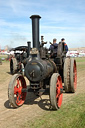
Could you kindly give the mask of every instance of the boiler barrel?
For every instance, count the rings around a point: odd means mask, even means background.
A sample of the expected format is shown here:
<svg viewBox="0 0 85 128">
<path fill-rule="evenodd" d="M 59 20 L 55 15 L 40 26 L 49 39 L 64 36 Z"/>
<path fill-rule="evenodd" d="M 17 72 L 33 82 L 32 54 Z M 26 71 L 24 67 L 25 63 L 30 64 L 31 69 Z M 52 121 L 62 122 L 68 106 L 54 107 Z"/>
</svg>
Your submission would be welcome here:
<svg viewBox="0 0 85 128">
<path fill-rule="evenodd" d="M 47 78 L 48 77 L 49 77 L 55 72 L 55 68 L 53 64 L 52 62 L 51 64 L 51 62 L 47 60 L 48 61 L 44 60 L 39 59 L 41 60 L 36 59 L 31 61 L 26 65 L 25 70 L 25 74 L 28 79 L 33 82 L 39 82 Z"/>
</svg>

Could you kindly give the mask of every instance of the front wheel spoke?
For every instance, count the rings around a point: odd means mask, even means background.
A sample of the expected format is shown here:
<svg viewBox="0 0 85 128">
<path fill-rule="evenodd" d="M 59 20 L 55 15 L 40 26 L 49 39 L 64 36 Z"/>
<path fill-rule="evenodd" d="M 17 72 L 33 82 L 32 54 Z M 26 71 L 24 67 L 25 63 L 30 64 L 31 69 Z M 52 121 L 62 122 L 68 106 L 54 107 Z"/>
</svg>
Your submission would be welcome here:
<svg viewBox="0 0 85 128">
<path fill-rule="evenodd" d="M 56 99 L 60 96 L 57 94 L 56 97 Z"/>
<path fill-rule="evenodd" d="M 57 90 L 57 94 L 60 95 L 60 87 L 58 87 Z"/>
<path fill-rule="evenodd" d="M 56 99 L 59 97 L 58 90 L 57 88 L 56 93 Z"/>
<path fill-rule="evenodd" d="M 18 78 L 17 80 L 17 84 L 20 88 L 20 82 Z"/>
<path fill-rule="evenodd" d="M 21 94 L 22 87 L 19 87 L 19 89 L 16 85 L 14 88 L 14 94 L 18 94 L 17 93 Z"/>
<path fill-rule="evenodd" d="M 60 95 L 62 94 L 61 89 L 63 89 L 59 87 L 58 89 L 57 87 L 56 98 L 56 99 L 59 98 Z"/>
<path fill-rule="evenodd" d="M 19 97 L 22 95 L 18 94 L 17 93 L 17 98 L 16 102 L 19 103 L 21 98 Z"/>
<path fill-rule="evenodd" d="M 16 102 L 19 103 L 19 93 L 17 96 Z"/>
<path fill-rule="evenodd" d="M 59 80 L 57 80 L 57 87 L 58 87 L 60 83 L 59 84 Z"/>
<path fill-rule="evenodd" d="M 56 98 L 57 104 L 59 100 L 59 94 Z"/>
<path fill-rule="evenodd" d="M 14 93 L 15 95 L 18 91 L 19 90 L 17 86 L 15 86 L 14 89 Z"/>
<path fill-rule="evenodd" d="M 24 98 L 23 97 L 22 93 L 20 96 L 20 99 Z"/>
</svg>

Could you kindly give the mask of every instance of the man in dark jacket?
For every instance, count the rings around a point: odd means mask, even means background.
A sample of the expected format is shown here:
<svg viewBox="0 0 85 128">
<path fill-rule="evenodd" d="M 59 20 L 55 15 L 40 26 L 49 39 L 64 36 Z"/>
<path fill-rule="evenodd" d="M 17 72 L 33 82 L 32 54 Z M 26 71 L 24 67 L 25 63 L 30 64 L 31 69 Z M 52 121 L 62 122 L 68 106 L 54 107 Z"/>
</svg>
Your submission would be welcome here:
<svg viewBox="0 0 85 128">
<path fill-rule="evenodd" d="M 58 45 L 56 42 L 57 40 L 55 37 L 53 40 L 53 45 L 52 42 L 49 49 L 54 53 L 57 53 L 57 49 Z"/>
</svg>

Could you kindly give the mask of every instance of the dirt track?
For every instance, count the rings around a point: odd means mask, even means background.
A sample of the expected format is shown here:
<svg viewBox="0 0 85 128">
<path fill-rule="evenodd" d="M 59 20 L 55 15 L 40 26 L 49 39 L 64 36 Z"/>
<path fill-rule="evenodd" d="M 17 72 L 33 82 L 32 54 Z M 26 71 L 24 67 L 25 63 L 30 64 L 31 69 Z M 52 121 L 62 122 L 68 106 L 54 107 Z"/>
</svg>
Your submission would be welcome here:
<svg viewBox="0 0 85 128">
<path fill-rule="evenodd" d="M 31 120 L 35 118 L 36 116 L 36 118 L 40 115 L 44 113 L 48 113 L 50 111 L 49 109 L 48 95 L 43 95 L 42 97 L 42 101 L 41 99 L 36 97 L 33 93 L 28 93 L 27 96 L 25 104 L 21 107 L 17 109 L 13 109 L 9 107 L 8 94 L 8 85 L 10 80 L 12 76 L 9 73 L 9 64 L 10 63 L 6 62 L 4 63 L 2 64 L 4 65 L 0 65 L 0 128 L 22 128 L 23 122 L 24 124 L 27 120 Z M 64 93 L 63 98 L 63 103 L 62 105 L 73 98 L 76 95 L 80 93 L 85 92 L 85 85 L 84 87 L 85 79 L 85 68 L 84 71 L 81 67 L 79 68 L 78 69 L 78 82 L 77 89 L 75 94 L 68 94 Z M 85 62 L 78 62 L 81 63 L 83 65 L 85 65 Z M 46 105 L 47 103 L 48 105 Z"/>
</svg>

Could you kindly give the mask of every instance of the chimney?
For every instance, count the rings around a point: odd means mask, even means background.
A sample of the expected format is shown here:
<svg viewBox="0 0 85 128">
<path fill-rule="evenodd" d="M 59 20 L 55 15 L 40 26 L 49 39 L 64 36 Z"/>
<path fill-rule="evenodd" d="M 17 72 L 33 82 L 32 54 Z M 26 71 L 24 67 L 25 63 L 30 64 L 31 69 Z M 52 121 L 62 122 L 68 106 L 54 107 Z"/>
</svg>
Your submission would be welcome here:
<svg viewBox="0 0 85 128">
<path fill-rule="evenodd" d="M 33 48 L 37 48 L 39 50 L 40 45 L 39 40 L 39 19 L 42 18 L 38 15 L 33 15 L 30 17 L 32 20 L 32 36 L 33 44 Z"/>
</svg>

